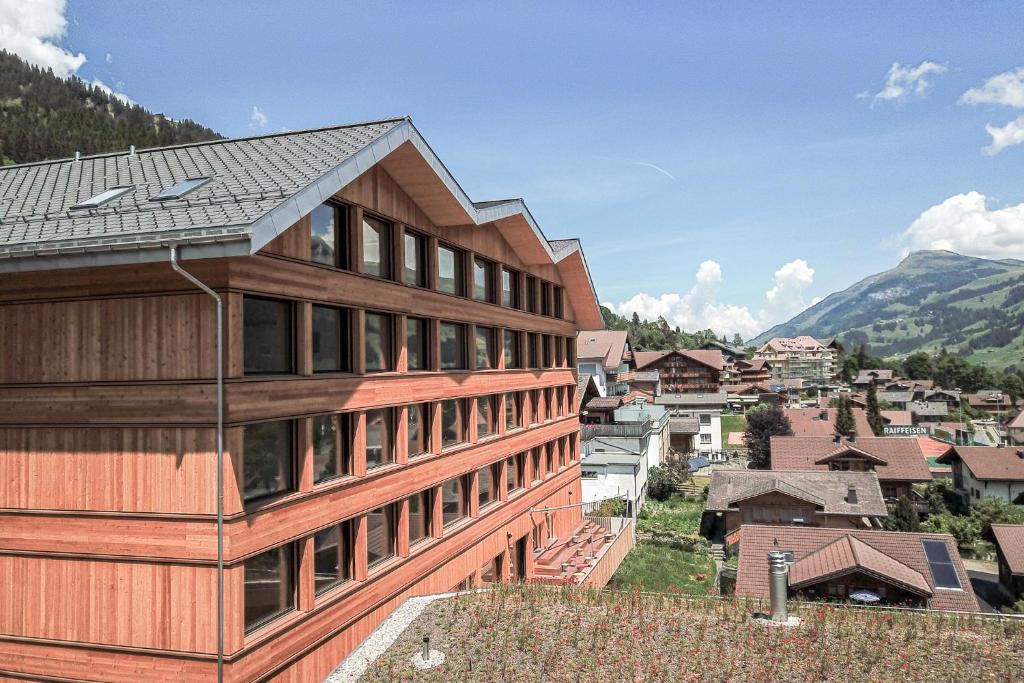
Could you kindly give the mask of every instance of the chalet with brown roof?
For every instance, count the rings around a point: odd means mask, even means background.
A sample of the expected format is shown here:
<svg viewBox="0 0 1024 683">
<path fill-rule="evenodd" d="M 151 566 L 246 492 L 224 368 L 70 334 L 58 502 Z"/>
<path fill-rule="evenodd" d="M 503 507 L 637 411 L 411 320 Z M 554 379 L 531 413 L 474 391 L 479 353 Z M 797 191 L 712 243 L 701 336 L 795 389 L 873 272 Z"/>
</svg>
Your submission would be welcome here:
<svg viewBox="0 0 1024 683">
<path fill-rule="evenodd" d="M 998 571 L 1000 584 L 1014 601 L 1024 599 L 1024 525 L 1000 524 L 991 524 L 996 547 Z"/>
<path fill-rule="evenodd" d="M 666 393 L 714 393 L 720 390 L 721 376 L 723 365 L 722 353 L 718 350 L 677 350 L 668 352 L 636 352 L 637 371 L 647 371 L 655 370 L 659 371 L 662 391 Z"/>
<path fill-rule="evenodd" d="M 926 459 L 916 438 L 896 437 L 857 437 L 853 439 L 844 439 L 837 436 L 776 436 L 771 439 L 771 470 L 872 471 L 876 473 L 886 501 L 893 501 L 899 497 L 912 495 L 911 484 L 929 482 L 932 478 Z"/>
<path fill-rule="evenodd" d="M 879 519 L 888 515 L 876 473 L 870 472 L 728 470 L 713 470 L 700 531 L 711 539 L 726 538 L 743 524 L 768 524 L 829 527 L 853 529 L 862 528 L 880 528 Z"/>
<path fill-rule="evenodd" d="M 733 380 L 739 383 L 766 383 L 770 382 L 772 375 L 772 368 L 770 363 L 766 360 L 762 358 L 756 358 L 752 359 L 738 359 L 733 362 Z"/>
<path fill-rule="evenodd" d="M 938 463 L 951 465 L 954 487 L 968 498 L 968 502 L 972 503 L 987 497 L 996 497 L 1019 506 L 1024 506 L 1024 448 L 1011 447 L 955 446 L 937 459 Z"/>
<path fill-rule="evenodd" d="M 1016 406 L 1011 400 L 1009 395 L 997 390 L 984 390 L 979 392 L 967 394 L 963 394 L 962 400 L 973 409 L 994 414 L 1003 414 L 1014 410 Z"/>
<path fill-rule="evenodd" d="M 878 604 L 907 606 L 940 610 L 976 612 L 980 610 L 966 571 L 953 538 L 947 534 L 908 533 L 873 530 L 850 530 L 827 528 L 744 525 L 741 529 L 736 587 L 737 595 L 764 599 L 769 596 L 768 551 L 782 551 L 790 558 L 788 582 L 790 596 L 800 599 L 847 602 L 857 592 L 868 591 L 879 598 Z"/>
<path fill-rule="evenodd" d="M 628 389 L 631 371 L 637 369 L 627 331 L 621 330 L 585 330 L 578 333 L 576 339 L 577 372 L 593 375 L 603 396 L 624 394 Z"/>
<path fill-rule="evenodd" d="M 866 388 L 873 384 L 877 387 L 881 386 L 893 380 L 893 371 L 888 369 L 861 369 L 853 381 L 853 385 L 860 388 Z"/>
</svg>

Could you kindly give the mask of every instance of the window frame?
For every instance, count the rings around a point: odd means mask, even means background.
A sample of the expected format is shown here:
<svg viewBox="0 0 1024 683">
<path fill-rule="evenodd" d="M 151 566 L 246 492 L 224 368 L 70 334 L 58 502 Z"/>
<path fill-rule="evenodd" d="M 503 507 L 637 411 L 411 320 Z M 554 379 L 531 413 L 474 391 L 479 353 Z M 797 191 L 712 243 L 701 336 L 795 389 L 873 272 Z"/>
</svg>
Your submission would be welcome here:
<svg viewBox="0 0 1024 683">
<path fill-rule="evenodd" d="M 522 369 L 522 347 L 521 340 L 522 336 L 520 332 L 506 327 L 503 331 L 503 352 L 505 369 Z"/>
<path fill-rule="evenodd" d="M 446 529 L 456 525 L 470 517 L 471 505 L 471 483 L 469 479 L 469 475 L 460 475 L 444 481 L 441 485 L 442 509 L 442 528 Z M 446 502 L 444 499 L 446 491 L 445 487 L 453 483 L 459 483 L 459 499 L 454 502 L 462 509 L 462 513 L 458 516 L 446 521 Z"/>
<path fill-rule="evenodd" d="M 313 483 L 314 487 L 318 485 L 352 475 L 354 471 L 354 460 L 351 446 L 352 442 L 352 424 L 351 413 L 327 413 L 311 416 L 311 422 L 312 436 L 311 447 L 313 451 Z M 338 451 L 333 455 L 333 460 L 340 463 L 341 471 L 330 475 L 318 478 L 317 467 L 317 420 L 324 419 L 337 419 L 337 429 L 334 439 L 335 447 Z"/>
<path fill-rule="evenodd" d="M 347 584 L 355 580 L 355 527 L 353 519 L 346 519 L 313 533 L 313 557 L 314 595 L 319 596 L 341 585 Z M 343 566 L 348 570 L 338 574 L 329 581 L 325 581 L 317 586 L 317 554 L 316 545 L 318 537 L 327 532 L 337 532 L 340 541 L 343 555 L 339 567 Z"/>
<path fill-rule="evenodd" d="M 340 373 L 350 373 L 352 369 L 351 332 L 351 310 L 343 307 L 329 306 L 313 304 L 310 316 L 311 322 L 311 336 L 310 340 L 313 374 Z M 333 369 L 317 369 L 317 338 L 316 319 L 318 310 L 325 311 L 330 311 L 338 313 L 338 328 L 337 332 L 339 345 L 336 350 L 338 358 L 338 367 Z"/>
<path fill-rule="evenodd" d="M 408 497 L 409 515 L 408 535 L 410 548 L 427 541 L 431 539 L 433 534 L 433 501 L 434 489 L 425 489 Z M 414 525 L 412 520 L 413 516 L 413 499 L 418 499 L 423 508 L 420 514 L 424 520 L 423 529 L 423 534 L 415 538 L 413 536 Z"/>
<path fill-rule="evenodd" d="M 495 288 L 494 284 L 496 268 L 496 262 L 478 255 L 474 255 L 472 266 L 473 280 L 473 294 L 472 298 L 476 301 L 487 303 L 496 303 Z M 482 272 L 484 280 L 481 292 L 477 283 L 477 276 L 478 272 Z"/>
<path fill-rule="evenodd" d="M 395 464 L 397 460 L 396 438 L 395 409 L 390 407 L 384 407 L 364 410 L 365 420 L 365 464 L 367 472 L 382 467 Z M 381 437 L 381 443 L 380 447 L 382 454 L 381 460 L 371 465 L 369 456 L 370 450 L 370 429 L 371 415 L 380 414 L 382 418 Z"/>
<path fill-rule="evenodd" d="M 436 252 L 436 271 L 437 281 L 436 290 L 443 293 L 466 298 L 466 252 L 458 247 L 445 242 L 438 241 Z M 442 250 L 453 253 L 453 276 L 454 282 L 452 292 L 444 287 L 441 271 L 442 264 L 441 258 Z"/>
<path fill-rule="evenodd" d="M 406 407 L 407 435 L 407 457 L 411 459 L 431 454 L 432 444 L 432 420 L 434 404 L 427 402 L 410 404 Z M 409 428 L 410 416 L 415 412 L 419 412 L 422 422 L 419 426 L 423 442 L 424 450 L 420 451 L 414 451 L 412 447 L 412 430 Z"/>
<path fill-rule="evenodd" d="M 502 266 L 500 272 L 501 305 L 508 308 L 520 311 L 522 307 L 520 299 L 519 285 L 520 271 Z M 509 296 L 505 297 L 505 283 L 506 275 L 508 276 L 509 284 Z"/>
<path fill-rule="evenodd" d="M 477 499 L 478 509 L 482 510 L 500 502 L 500 472 L 501 462 L 488 465 L 477 470 Z M 489 497 L 485 502 L 484 498 L 484 489 L 482 476 L 486 471 L 489 482 Z"/>
<path fill-rule="evenodd" d="M 431 329 L 430 320 L 425 318 L 409 316 L 406 319 L 405 339 L 406 343 L 406 372 L 423 372 L 431 370 L 431 348 L 430 331 Z M 417 350 L 422 358 L 422 362 L 419 367 L 413 367 L 410 361 L 412 355 L 410 351 L 412 347 L 410 339 L 410 326 L 414 324 L 421 326 L 419 333 L 420 338 Z"/>
<path fill-rule="evenodd" d="M 449 321 L 440 321 L 438 342 L 439 352 L 439 369 L 443 371 L 468 370 L 468 326 L 464 323 Z M 454 337 L 455 349 L 458 356 L 452 365 L 445 358 L 445 328 L 453 329 L 456 333 Z"/>
<path fill-rule="evenodd" d="M 369 374 L 395 372 L 395 317 L 392 313 L 373 310 L 364 311 L 363 321 L 364 373 Z M 371 368 L 369 364 L 369 321 L 370 317 L 379 318 L 386 323 L 381 328 L 381 333 L 387 337 L 381 340 L 382 353 L 386 355 L 384 368 Z"/>
<path fill-rule="evenodd" d="M 497 418 L 498 402 L 498 395 L 494 394 L 476 396 L 476 411 L 477 439 L 479 440 L 491 438 L 497 435 L 499 426 Z M 483 405 L 487 405 L 487 413 L 489 416 L 486 431 L 481 432 L 480 428 L 483 423 L 482 419 L 483 413 L 481 409 Z"/>
<path fill-rule="evenodd" d="M 475 326 L 474 339 L 475 370 L 492 370 L 498 367 L 496 350 L 497 346 L 496 339 L 496 328 L 485 326 Z M 481 354 L 483 353 L 486 361 L 486 365 L 481 365 Z M 482 339 L 486 341 L 485 348 L 481 349 L 480 343 Z"/>
<path fill-rule="evenodd" d="M 462 398 L 453 398 L 440 401 L 441 419 L 441 448 L 442 452 L 463 446 L 469 442 L 468 415 L 469 410 L 468 399 Z M 460 432 L 456 437 L 454 441 L 448 441 L 445 437 L 445 406 L 452 403 L 457 408 L 455 428 Z"/>
<path fill-rule="evenodd" d="M 350 206 L 342 203 L 329 200 L 317 206 L 310 215 L 310 243 L 309 262 L 321 266 L 343 270 L 351 270 L 350 248 L 351 244 L 350 215 Z M 314 258 L 313 246 L 317 236 L 314 234 L 313 213 L 321 207 L 328 207 L 333 209 L 334 255 L 333 264 Z"/>
<path fill-rule="evenodd" d="M 366 544 L 367 562 L 367 568 L 370 572 L 398 556 L 398 522 L 399 512 L 396 503 L 388 503 L 367 511 L 364 515 L 365 520 L 367 537 L 369 538 L 371 531 L 370 515 L 382 511 L 389 536 L 389 554 L 385 554 L 376 559 L 371 561 L 371 545 L 368 540 Z"/>
<path fill-rule="evenodd" d="M 361 235 L 361 252 L 358 256 L 360 265 L 360 274 L 384 280 L 393 280 L 395 271 L 393 260 L 395 223 L 371 212 L 364 211 L 362 216 Z M 379 252 L 380 262 L 379 273 L 368 272 L 367 249 L 367 242 L 366 238 L 367 228 L 374 230 L 374 222 L 382 229 L 376 232 L 379 236 L 378 242 L 380 246 Z"/>
<path fill-rule="evenodd" d="M 506 404 L 503 419 L 504 417 L 506 428 L 506 432 L 523 428 L 522 403 L 522 392 L 505 392 L 505 398 Z M 509 424 L 509 418 L 510 406 L 515 418 L 513 423 Z"/>
<path fill-rule="evenodd" d="M 241 491 L 243 506 L 247 507 L 286 495 L 297 491 L 298 479 L 296 450 L 297 436 L 296 422 L 293 418 L 282 420 L 270 420 L 243 425 L 242 434 L 242 487 Z M 248 483 L 246 468 L 249 461 L 246 445 L 246 430 L 252 427 L 260 427 L 274 424 L 287 425 L 287 434 L 286 439 L 288 452 L 283 460 L 287 467 L 286 475 L 287 479 L 283 487 L 256 495 L 247 495 Z"/>
<path fill-rule="evenodd" d="M 294 540 L 263 551 L 243 561 L 243 580 L 242 603 L 244 633 L 248 635 L 266 626 L 280 618 L 295 611 L 298 605 L 298 550 Z M 247 587 L 256 583 L 246 580 L 246 565 L 263 556 L 280 551 L 286 551 L 288 555 L 281 564 L 287 569 L 288 590 L 284 592 L 277 590 L 278 595 L 287 595 L 289 603 L 276 611 L 264 614 L 253 621 L 249 621 L 246 608 L 249 597 Z"/>
<path fill-rule="evenodd" d="M 428 236 L 407 228 L 403 232 L 403 237 L 402 241 L 403 251 L 401 282 L 407 285 L 420 288 L 429 288 L 429 263 L 428 252 L 430 243 Z M 417 277 L 415 282 L 410 282 L 407 278 L 408 246 L 410 241 L 417 246 L 416 254 L 417 268 L 416 273 Z"/>
<path fill-rule="evenodd" d="M 242 332 L 243 360 L 243 376 L 264 376 L 287 375 L 296 374 L 296 319 L 295 302 L 290 300 L 277 298 L 245 294 L 243 298 Z M 247 338 L 246 313 L 246 304 L 251 301 L 268 302 L 281 306 L 287 313 L 287 335 L 288 347 L 286 353 L 288 358 L 287 369 L 281 370 L 250 369 L 246 356 L 246 350 L 250 345 Z"/>
</svg>

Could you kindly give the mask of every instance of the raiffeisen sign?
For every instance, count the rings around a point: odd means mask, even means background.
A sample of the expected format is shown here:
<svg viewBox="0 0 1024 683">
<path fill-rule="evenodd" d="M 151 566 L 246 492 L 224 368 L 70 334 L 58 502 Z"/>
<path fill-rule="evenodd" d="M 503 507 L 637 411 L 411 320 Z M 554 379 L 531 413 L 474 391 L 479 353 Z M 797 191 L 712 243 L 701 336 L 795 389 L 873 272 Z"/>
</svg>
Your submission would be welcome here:
<svg viewBox="0 0 1024 683">
<path fill-rule="evenodd" d="M 907 425 L 885 425 L 883 428 L 883 435 L 899 435 L 903 436 L 912 435 L 926 435 L 927 431 L 924 427 Z"/>
</svg>

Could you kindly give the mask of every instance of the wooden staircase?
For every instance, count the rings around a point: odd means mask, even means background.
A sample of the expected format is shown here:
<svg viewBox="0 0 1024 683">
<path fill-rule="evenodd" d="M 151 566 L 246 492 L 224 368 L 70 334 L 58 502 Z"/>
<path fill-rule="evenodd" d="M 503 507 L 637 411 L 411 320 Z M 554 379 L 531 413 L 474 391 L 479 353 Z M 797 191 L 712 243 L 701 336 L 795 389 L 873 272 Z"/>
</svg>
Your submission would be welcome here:
<svg viewBox="0 0 1024 683">
<path fill-rule="evenodd" d="M 566 585 L 580 582 L 585 574 L 595 563 L 603 547 L 615 537 L 608 530 L 591 520 L 585 519 L 570 535 L 566 542 L 556 544 L 545 550 L 534 561 L 534 582 L 550 585 Z"/>
</svg>

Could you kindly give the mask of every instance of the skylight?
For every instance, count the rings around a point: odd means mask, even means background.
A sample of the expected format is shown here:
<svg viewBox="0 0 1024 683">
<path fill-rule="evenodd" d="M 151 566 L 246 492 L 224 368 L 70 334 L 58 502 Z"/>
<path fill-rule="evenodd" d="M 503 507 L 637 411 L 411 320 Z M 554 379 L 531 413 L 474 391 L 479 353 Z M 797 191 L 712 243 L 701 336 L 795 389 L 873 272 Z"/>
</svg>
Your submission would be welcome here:
<svg viewBox="0 0 1024 683">
<path fill-rule="evenodd" d="M 933 539 L 921 539 L 936 587 L 948 589 L 962 589 L 959 578 L 945 542 Z"/>
<path fill-rule="evenodd" d="M 97 208 L 135 189 L 134 186 L 117 186 L 100 193 L 86 200 L 73 205 L 70 209 L 88 209 Z"/>
<path fill-rule="evenodd" d="M 150 198 L 150 201 L 163 201 L 179 199 L 209 182 L 213 178 L 207 177 L 198 177 L 184 180 L 164 190 Z"/>
</svg>

